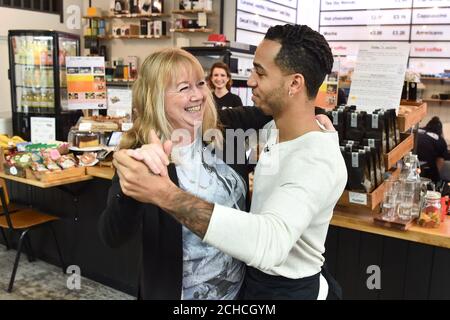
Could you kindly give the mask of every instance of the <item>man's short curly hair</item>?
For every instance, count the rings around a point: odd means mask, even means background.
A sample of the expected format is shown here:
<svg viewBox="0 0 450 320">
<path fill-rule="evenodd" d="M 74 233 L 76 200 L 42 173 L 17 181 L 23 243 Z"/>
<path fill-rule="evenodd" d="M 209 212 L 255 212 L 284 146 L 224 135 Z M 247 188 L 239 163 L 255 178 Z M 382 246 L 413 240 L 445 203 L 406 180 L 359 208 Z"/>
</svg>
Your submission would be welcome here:
<svg viewBox="0 0 450 320">
<path fill-rule="evenodd" d="M 321 85 L 327 74 L 331 73 L 333 64 L 333 54 L 325 38 L 319 33 L 304 25 L 277 25 L 269 28 L 264 39 L 275 41 L 281 44 L 281 48 L 275 58 L 275 62 L 284 73 L 299 73 L 304 75 L 308 98 L 312 99 L 315 98 Z"/>
</svg>

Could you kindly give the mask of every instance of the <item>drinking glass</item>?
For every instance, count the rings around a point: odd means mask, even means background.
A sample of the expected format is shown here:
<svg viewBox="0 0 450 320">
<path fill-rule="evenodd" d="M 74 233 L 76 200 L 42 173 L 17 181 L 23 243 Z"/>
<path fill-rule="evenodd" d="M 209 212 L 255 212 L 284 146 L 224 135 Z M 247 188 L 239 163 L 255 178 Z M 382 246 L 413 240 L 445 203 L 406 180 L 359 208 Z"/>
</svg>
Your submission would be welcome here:
<svg viewBox="0 0 450 320">
<path fill-rule="evenodd" d="M 398 210 L 398 216 L 400 220 L 402 220 L 406 221 L 411 219 L 412 215 L 412 211 L 414 195 L 413 192 L 405 191 L 400 191 L 398 194 L 397 198 Z"/>
</svg>

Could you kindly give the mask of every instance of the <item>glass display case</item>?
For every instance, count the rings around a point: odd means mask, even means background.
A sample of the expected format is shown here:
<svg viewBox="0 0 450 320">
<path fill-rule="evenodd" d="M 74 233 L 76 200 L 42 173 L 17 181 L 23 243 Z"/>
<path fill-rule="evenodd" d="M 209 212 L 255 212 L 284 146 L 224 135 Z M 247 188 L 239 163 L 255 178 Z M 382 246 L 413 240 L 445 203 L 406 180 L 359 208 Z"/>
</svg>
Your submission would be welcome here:
<svg viewBox="0 0 450 320">
<path fill-rule="evenodd" d="M 8 34 L 9 50 L 9 60 L 10 64 L 9 75 L 11 86 L 11 94 L 13 121 L 13 129 L 14 135 L 21 135 L 25 140 L 30 140 L 30 117 L 54 117 L 56 121 L 56 138 L 60 140 L 66 140 L 69 129 L 81 114 L 77 111 L 68 111 L 65 60 L 65 56 L 78 56 L 80 52 L 80 41 L 79 36 L 55 31 L 35 30 L 10 30 Z"/>
</svg>

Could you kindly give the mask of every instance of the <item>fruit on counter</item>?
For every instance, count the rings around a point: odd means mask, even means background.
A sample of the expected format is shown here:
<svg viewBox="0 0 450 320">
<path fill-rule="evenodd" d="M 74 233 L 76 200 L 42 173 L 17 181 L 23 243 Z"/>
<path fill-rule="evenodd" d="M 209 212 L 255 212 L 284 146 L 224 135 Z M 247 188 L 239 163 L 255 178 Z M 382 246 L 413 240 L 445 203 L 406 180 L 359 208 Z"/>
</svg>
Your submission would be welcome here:
<svg viewBox="0 0 450 320">
<path fill-rule="evenodd" d="M 440 225 L 440 216 L 441 214 L 440 209 L 433 206 L 428 206 L 424 208 L 423 208 L 421 212 L 420 216 L 417 222 L 420 226 L 432 228 L 437 227 Z"/>
<path fill-rule="evenodd" d="M 0 145 L 1 147 L 7 149 L 5 148 L 15 147 L 17 143 L 26 142 L 20 136 L 16 136 L 10 137 L 9 136 L 4 134 L 0 134 Z"/>
</svg>

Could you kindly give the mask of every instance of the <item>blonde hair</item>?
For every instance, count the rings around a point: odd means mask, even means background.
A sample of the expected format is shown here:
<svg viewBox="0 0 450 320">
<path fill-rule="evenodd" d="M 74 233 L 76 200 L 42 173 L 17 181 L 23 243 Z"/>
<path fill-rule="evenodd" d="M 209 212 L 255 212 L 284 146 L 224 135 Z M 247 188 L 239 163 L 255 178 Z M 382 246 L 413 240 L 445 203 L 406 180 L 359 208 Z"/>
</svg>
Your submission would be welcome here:
<svg viewBox="0 0 450 320">
<path fill-rule="evenodd" d="M 144 144 L 148 144 L 150 132 L 153 128 L 163 142 L 170 139 L 173 128 L 167 118 L 165 110 L 165 92 L 167 88 L 172 82 L 179 78 L 181 72 L 190 70 L 200 78 L 204 78 L 204 71 L 198 60 L 191 54 L 184 50 L 176 48 L 167 48 L 153 53 L 146 58 L 140 69 L 138 77 L 133 86 L 132 91 L 132 103 L 134 115 L 133 127 L 125 133 L 122 138 L 120 144 L 120 149 L 136 148 Z M 207 130 L 219 128 L 216 109 L 212 95 L 210 91 L 205 89 L 206 100 L 204 105 L 205 107 L 202 124 L 202 136 Z"/>
</svg>

